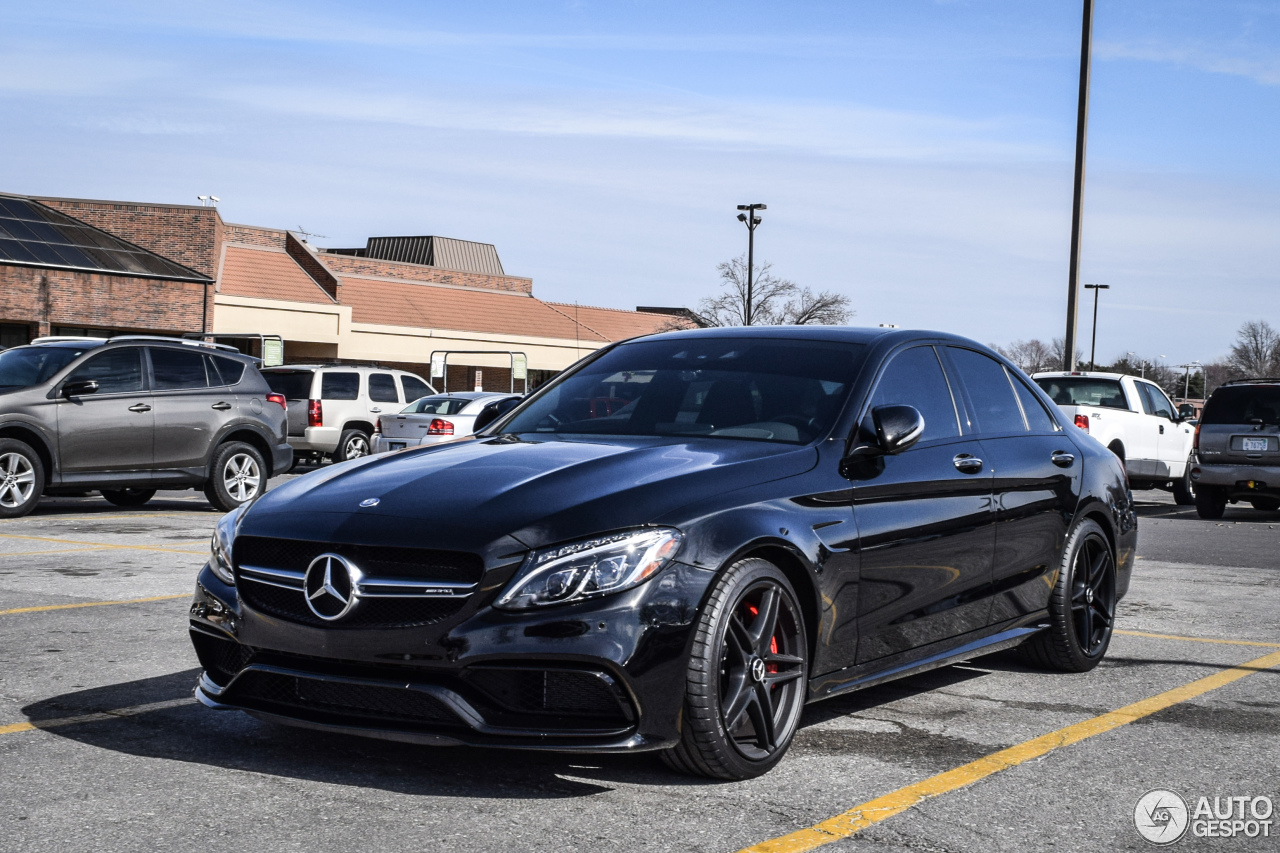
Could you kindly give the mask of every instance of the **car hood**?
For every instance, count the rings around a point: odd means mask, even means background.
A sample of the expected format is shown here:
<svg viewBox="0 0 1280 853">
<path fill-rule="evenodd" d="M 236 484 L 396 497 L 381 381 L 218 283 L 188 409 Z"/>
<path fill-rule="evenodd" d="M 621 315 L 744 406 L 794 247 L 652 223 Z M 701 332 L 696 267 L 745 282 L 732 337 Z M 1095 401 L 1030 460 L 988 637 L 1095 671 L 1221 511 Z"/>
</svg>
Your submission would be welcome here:
<svg viewBox="0 0 1280 853">
<path fill-rule="evenodd" d="M 675 510 L 742 487 L 803 473 L 817 463 L 815 448 L 718 439 L 614 439 L 527 441 L 508 437 L 476 439 L 354 460 L 302 476 L 270 491 L 254 503 L 241 524 L 240 534 L 475 551 L 506 547 L 513 552 L 607 531 L 650 523 Z"/>
</svg>

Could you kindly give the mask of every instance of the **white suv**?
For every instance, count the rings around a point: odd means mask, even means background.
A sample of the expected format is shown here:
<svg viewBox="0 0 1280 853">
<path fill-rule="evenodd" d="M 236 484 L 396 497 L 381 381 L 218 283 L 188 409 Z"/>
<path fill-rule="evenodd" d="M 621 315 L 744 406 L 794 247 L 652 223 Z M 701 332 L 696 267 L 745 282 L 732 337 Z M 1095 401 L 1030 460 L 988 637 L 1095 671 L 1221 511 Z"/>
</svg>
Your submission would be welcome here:
<svg viewBox="0 0 1280 853">
<path fill-rule="evenodd" d="M 288 412 L 288 440 L 295 452 L 295 459 L 329 457 L 338 462 L 369 455 L 377 417 L 384 412 L 399 412 L 406 403 L 437 392 L 431 385 L 415 374 L 400 370 L 350 365 L 288 365 L 263 369 L 261 373 L 274 393 L 285 395 Z"/>
</svg>

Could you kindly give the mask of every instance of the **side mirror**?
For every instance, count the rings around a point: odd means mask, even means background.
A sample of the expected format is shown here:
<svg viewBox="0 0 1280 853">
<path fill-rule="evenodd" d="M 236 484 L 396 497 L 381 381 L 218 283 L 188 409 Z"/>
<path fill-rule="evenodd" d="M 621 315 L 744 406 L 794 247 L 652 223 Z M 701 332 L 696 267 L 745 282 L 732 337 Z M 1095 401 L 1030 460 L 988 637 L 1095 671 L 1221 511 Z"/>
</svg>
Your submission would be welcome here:
<svg viewBox="0 0 1280 853">
<path fill-rule="evenodd" d="M 85 381 L 79 381 L 69 382 L 63 385 L 61 393 L 63 397 L 68 398 L 96 393 L 99 389 L 98 383 L 92 379 Z"/>
<path fill-rule="evenodd" d="M 923 434 L 925 426 L 924 418 L 918 410 L 908 405 L 879 406 L 871 412 L 880 449 L 887 455 L 894 455 L 904 452 L 915 444 Z"/>
</svg>

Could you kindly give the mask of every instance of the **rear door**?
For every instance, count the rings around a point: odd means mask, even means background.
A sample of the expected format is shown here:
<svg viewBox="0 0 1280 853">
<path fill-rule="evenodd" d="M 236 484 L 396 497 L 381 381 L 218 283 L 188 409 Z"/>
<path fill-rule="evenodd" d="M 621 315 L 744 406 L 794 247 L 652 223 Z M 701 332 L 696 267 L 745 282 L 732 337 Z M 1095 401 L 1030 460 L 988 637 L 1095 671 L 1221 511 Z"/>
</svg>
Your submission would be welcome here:
<svg viewBox="0 0 1280 853">
<path fill-rule="evenodd" d="M 995 536 L 991 467 L 982 459 L 982 444 L 961 430 L 957 403 L 933 346 L 915 346 L 894 354 L 878 380 L 869 409 L 890 404 L 911 404 L 923 414 L 926 429 L 920 441 L 906 452 L 852 473 L 854 515 L 859 534 L 861 572 L 858 599 L 858 664 L 880 659 L 986 627 L 990 608 L 989 595 Z M 859 426 L 864 435 L 874 435 L 874 427 L 868 421 Z"/>
<path fill-rule="evenodd" d="M 404 401 L 400 395 L 394 375 L 390 373 L 375 372 L 368 374 L 368 411 L 374 417 L 385 412 L 394 412 L 403 407 Z"/>
<path fill-rule="evenodd" d="M 107 472 L 146 471 L 153 466 L 154 421 L 151 396 L 146 387 L 142 347 L 113 347 L 90 358 L 66 378 L 62 385 L 69 382 L 94 381 L 98 383 L 98 392 L 68 399 L 60 398 L 57 404 L 59 463 L 63 473 L 74 476 Z"/>
<path fill-rule="evenodd" d="M 315 371 L 308 369 L 270 369 L 261 371 L 272 392 L 281 394 L 286 398 L 288 417 L 288 436 L 304 436 L 308 421 L 309 402 L 312 397 Z"/>
<path fill-rule="evenodd" d="M 235 395 L 226 387 L 204 353 L 195 348 L 148 347 L 153 403 L 155 410 L 155 468 L 164 470 L 201 469 L 205 466 L 214 438 L 222 424 L 238 415 L 238 402 Z"/>
<path fill-rule="evenodd" d="M 1078 504 L 1083 463 L 1076 448 L 1030 389 L 999 362 L 978 351 L 960 347 L 946 347 L 963 387 L 985 457 L 992 465 L 996 515 L 996 525 L 992 580 L 991 623 L 997 624 L 1044 610 L 1070 521 Z"/>
</svg>

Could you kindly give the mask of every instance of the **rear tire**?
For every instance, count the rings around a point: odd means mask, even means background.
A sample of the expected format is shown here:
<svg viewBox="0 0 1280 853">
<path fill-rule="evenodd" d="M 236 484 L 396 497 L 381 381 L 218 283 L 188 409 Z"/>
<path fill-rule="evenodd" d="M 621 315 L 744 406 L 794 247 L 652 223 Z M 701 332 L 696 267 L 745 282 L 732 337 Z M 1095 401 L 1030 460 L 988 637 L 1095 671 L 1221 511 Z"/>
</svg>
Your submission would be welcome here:
<svg viewBox="0 0 1280 853">
<path fill-rule="evenodd" d="M 156 489 L 148 489 L 128 488 L 116 490 L 104 489 L 100 491 L 102 497 L 112 504 L 122 507 L 137 507 L 145 505 L 156 493 Z"/>
<path fill-rule="evenodd" d="M 687 668 L 681 737 L 677 746 L 661 754 L 667 766 L 680 772 L 728 780 L 741 780 L 762 775 L 774 767 L 787 751 L 797 728 L 807 692 L 808 644 L 800 604 L 785 574 L 764 559 L 749 558 L 732 565 L 718 580 L 700 617 Z"/>
<path fill-rule="evenodd" d="M 350 429 L 344 431 L 341 435 L 337 449 L 334 454 L 334 462 L 341 462 L 370 455 L 372 450 L 370 435 L 363 430 L 359 429 Z"/>
<path fill-rule="evenodd" d="M 1195 498 L 1195 505 L 1200 519 L 1215 520 L 1223 517 L 1228 501 L 1225 491 L 1217 487 L 1211 487 L 1201 486 L 1197 491 Z"/>
<path fill-rule="evenodd" d="M 45 485 L 45 473 L 41 459 L 31 446 L 17 439 L 0 439 L 0 517 L 12 518 L 26 515 L 34 509 L 43 493 Z"/>
<path fill-rule="evenodd" d="M 1183 477 L 1174 481 L 1172 491 L 1176 504 L 1180 506 L 1190 506 L 1196 504 L 1196 491 L 1194 482 L 1191 478 L 1192 461 L 1189 457 Z"/>
<path fill-rule="evenodd" d="M 1080 522 L 1069 537 L 1049 606 L 1050 627 L 1019 647 L 1023 657 L 1041 668 L 1066 672 L 1086 672 L 1095 667 L 1106 654 L 1114 626 L 1117 599 L 1116 566 L 1111 546 L 1101 527 L 1094 521 L 1086 519 Z"/>
<path fill-rule="evenodd" d="M 204 494 L 213 506 L 225 512 L 233 510 L 259 496 L 266 486 L 267 469 L 262 456 L 255 448 L 245 442 L 231 441 L 219 446 L 214 452 L 210 468 L 211 478 L 204 487 Z"/>
</svg>

